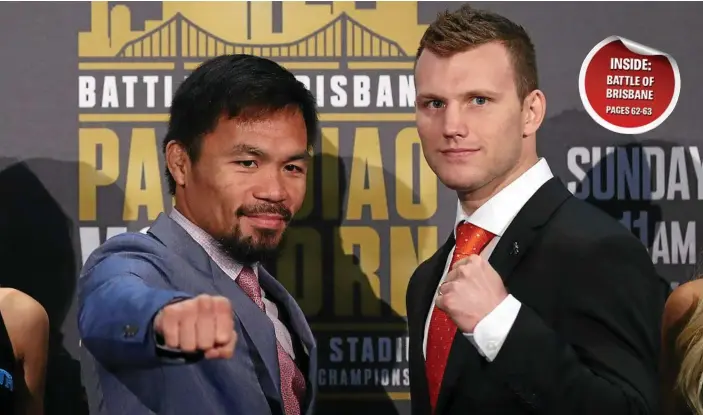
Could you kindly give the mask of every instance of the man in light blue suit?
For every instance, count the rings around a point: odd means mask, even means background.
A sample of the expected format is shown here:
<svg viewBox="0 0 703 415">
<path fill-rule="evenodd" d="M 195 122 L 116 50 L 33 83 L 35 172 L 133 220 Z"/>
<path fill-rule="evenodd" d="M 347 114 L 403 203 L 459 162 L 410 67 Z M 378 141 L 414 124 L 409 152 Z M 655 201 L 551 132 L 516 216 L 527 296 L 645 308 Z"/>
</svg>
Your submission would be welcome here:
<svg viewBox="0 0 703 415">
<path fill-rule="evenodd" d="M 211 415 L 312 414 L 316 390 L 316 344 L 304 315 L 290 294 L 259 264 L 275 253 L 290 219 L 304 202 L 310 150 L 318 133 L 318 118 L 312 94 L 289 72 L 270 60 L 246 55 L 225 55 L 206 62 L 193 72 L 178 89 L 172 102 L 168 133 L 163 142 L 170 191 L 175 197 L 175 207 L 169 215 L 161 214 L 146 234 L 128 233 L 110 238 L 88 258 L 79 281 L 79 328 L 83 344 L 94 361 L 102 391 L 101 412 L 109 414 L 206 414 Z"/>
</svg>

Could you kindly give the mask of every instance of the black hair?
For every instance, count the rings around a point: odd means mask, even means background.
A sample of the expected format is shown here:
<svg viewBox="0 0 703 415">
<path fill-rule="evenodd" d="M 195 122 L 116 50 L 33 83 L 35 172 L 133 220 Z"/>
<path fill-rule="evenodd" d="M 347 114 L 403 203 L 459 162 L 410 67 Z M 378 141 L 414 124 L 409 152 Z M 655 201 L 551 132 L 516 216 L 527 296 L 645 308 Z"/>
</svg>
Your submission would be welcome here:
<svg viewBox="0 0 703 415">
<path fill-rule="evenodd" d="M 313 148 L 319 132 L 319 120 L 314 98 L 310 91 L 287 70 L 272 60 L 245 54 L 219 56 L 206 61 L 191 73 L 178 88 L 171 103 L 168 131 L 163 141 L 164 154 L 169 141 L 175 141 L 183 145 L 190 159 L 194 164 L 198 160 L 203 137 L 214 130 L 221 117 L 257 119 L 285 109 L 294 108 L 302 114 L 306 126 L 308 148 Z M 165 171 L 170 193 L 175 194 L 176 184 L 167 166 Z"/>
</svg>

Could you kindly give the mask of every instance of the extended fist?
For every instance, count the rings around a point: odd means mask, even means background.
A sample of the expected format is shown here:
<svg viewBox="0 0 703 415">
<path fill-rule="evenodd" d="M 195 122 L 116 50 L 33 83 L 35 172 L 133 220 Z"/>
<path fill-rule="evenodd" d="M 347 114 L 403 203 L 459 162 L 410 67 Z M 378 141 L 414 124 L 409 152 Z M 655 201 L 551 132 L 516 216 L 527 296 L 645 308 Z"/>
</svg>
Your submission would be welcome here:
<svg viewBox="0 0 703 415">
<path fill-rule="evenodd" d="M 472 255 L 457 262 L 447 275 L 445 281 L 440 285 L 436 303 L 437 307 L 447 313 L 463 333 L 473 333 L 476 325 L 505 299 L 508 294 L 501 278 L 488 262 L 477 255 Z"/>
<path fill-rule="evenodd" d="M 161 309 L 154 319 L 154 330 L 164 337 L 165 346 L 185 352 L 202 351 L 206 359 L 228 358 L 232 357 L 237 338 L 234 328 L 232 307 L 228 299 L 220 296 L 200 295 L 194 298 L 170 304 Z"/>
</svg>

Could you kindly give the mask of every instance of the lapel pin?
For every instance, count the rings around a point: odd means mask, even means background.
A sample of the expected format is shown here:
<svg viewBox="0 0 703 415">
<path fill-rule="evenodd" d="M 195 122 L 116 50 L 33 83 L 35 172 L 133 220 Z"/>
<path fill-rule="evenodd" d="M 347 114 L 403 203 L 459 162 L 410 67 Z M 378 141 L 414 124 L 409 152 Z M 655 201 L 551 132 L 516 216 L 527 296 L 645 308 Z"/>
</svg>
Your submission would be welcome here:
<svg viewBox="0 0 703 415">
<path fill-rule="evenodd" d="M 510 253 L 511 255 L 515 255 L 519 254 L 519 247 L 518 242 L 513 242 L 512 249 Z"/>
</svg>

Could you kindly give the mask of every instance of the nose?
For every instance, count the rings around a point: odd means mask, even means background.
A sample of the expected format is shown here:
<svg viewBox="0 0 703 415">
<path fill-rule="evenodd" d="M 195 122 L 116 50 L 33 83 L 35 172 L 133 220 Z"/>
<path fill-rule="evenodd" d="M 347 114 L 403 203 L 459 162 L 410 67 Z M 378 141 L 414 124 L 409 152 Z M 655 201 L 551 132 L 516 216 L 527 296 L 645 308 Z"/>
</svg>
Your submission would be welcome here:
<svg viewBox="0 0 703 415">
<path fill-rule="evenodd" d="M 272 203 L 279 203 L 284 201 L 289 197 L 285 185 L 284 179 L 280 172 L 278 173 L 273 173 L 264 177 L 256 188 L 253 194 L 255 198 Z"/>
<path fill-rule="evenodd" d="M 466 137 L 468 133 L 468 123 L 465 115 L 462 110 L 460 105 L 453 105 L 449 104 L 443 112 L 443 134 L 446 139 L 453 139 Z"/>
</svg>

